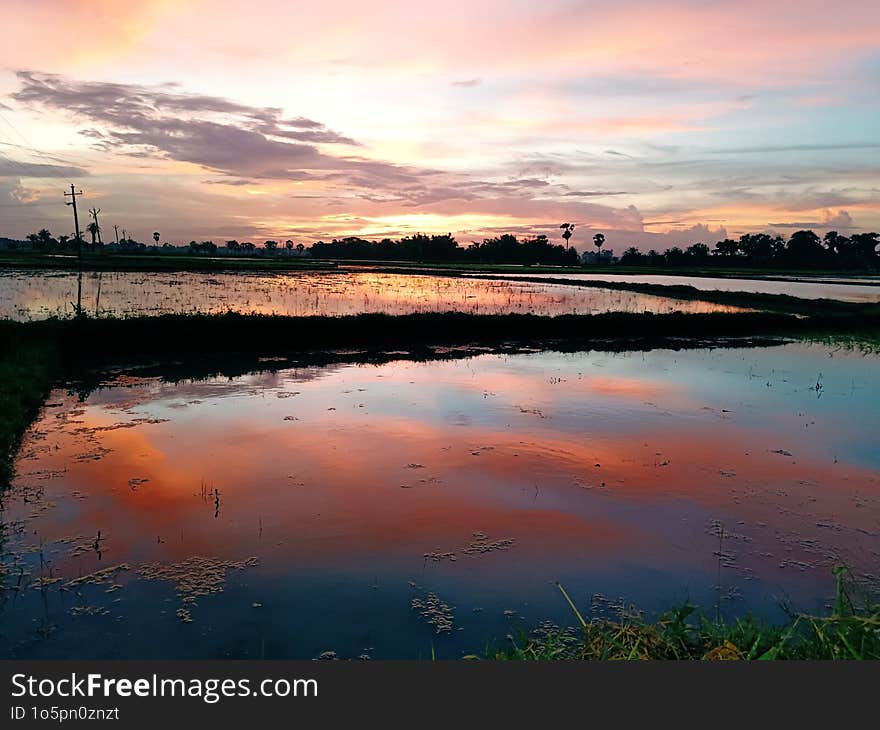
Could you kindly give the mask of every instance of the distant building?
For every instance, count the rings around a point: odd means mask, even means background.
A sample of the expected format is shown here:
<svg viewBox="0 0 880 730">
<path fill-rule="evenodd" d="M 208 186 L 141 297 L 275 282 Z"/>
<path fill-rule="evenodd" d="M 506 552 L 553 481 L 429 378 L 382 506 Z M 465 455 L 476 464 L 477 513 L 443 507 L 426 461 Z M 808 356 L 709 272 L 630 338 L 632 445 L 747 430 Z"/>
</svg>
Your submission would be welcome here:
<svg viewBox="0 0 880 730">
<path fill-rule="evenodd" d="M 614 256 L 614 253 L 612 249 L 603 249 L 598 252 L 586 251 L 581 255 L 581 262 L 585 265 L 611 264 L 617 262 L 618 258 Z"/>
</svg>

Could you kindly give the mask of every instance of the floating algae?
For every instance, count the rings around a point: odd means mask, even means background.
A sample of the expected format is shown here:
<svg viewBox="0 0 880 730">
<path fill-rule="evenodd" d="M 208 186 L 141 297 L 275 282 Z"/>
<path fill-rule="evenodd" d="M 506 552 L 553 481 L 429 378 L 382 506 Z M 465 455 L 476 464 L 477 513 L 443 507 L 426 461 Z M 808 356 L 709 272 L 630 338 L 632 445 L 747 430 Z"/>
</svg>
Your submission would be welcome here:
<svg viewBox="0 0 880 730">
<path fill-rule="evenodd" d="M 464 554 L 471 555 L 482 554 L 497 551 L 507 550 L 514 545 L 515 541 L 513 538 L 504 538 L 496 540 L 490 540 L 486 534 L 478 531 L 473 533 L 471 543 L 461 550 Z M 457 561 L 457 553 L 454 551 L 448 551 L 442 552 L 438 550 L 430 552 L 424 553 L 423 556 L 426 560 L 431 560 L 435 562 L 439 562 L 446 560 L 453 562 Z"/>
<path fill-rule="evenodd" d="M 89 574 L 71 580 L 63 585 L 63 589 L 67 590 L 85 585 L 94 585 L 115 584 L 115 579 L 117 574 L 131 569 L 129 564 L 125 563 L 107 567 Z"/>
<path fill-rule="evenodd" d="M 427 560 L 431 560 L 435 562 L 439 562 L 443 560 L 449 560 L 454 562 L 456 560 L 456 556 L 455 552 L 438 552 L 437 551 L 433 552 L 425 553 L 423 557 Z"/>
<path fill-rule="evenodd" d="M 139 576 L 146 580 L 158 580 L 169 581 L 175 584 L 177 595 L 183 605 L 177 610 L 177 615 L 180 620 L 187 623 L 193 621 L 189 606 L 196 605 L 199 597 L 222 593 L 225 587 L 227 571 L 240 570 L 257 565 L 257 557 L 250 557 L 241 561 L 233 561 L 197 556 L 193 556 L 181 562 L 172 564 L 152 563 L 141 565 L 138 569 Z"/>
<path fill-rule="evenodd" d="M 190 623 L 193 621 L 191 612 L 187 609 L 182 607 L 176 610 L 176 615 L 178 619 L 185 623 Z"/>
<path fill-rule="evenodd" d="M 516 541 L 512 538 L 504 538 L 496 540 L 490 540 L 487 535 L 481 532 L 474 532 L 472 542 L 462 551 L 466 554 L 478 554 L 506 550 L 513 546 Z"/>
<path fill-rule="evenodd" d="M 431 625 L 435 628 L 437 634 L 446 633 L 451 633 L 453 629 L 454 615 L 454 609 L 440 599 L 435 593 L 429 592 L 424 599 L 417 597 L 412 599 L 411 604 L 412 609 L 418 611 L 421 616 Z"/>
<path fill-rule="evenodd" d="M 110 611 L 107 609 L 99 606 L 87 605 L 81 606 L 74 606 L 69 609 L 70 616 L 98 616 L 109 615 Z"/>
<path fill-rule="evenodd" d="M 127 421 L 101 426 L 80 427 L 70 432 L 77 435 L 81 434 L 92 435 L 100 432 L 104 432 L 134 428 L 140 425 L 147 424 L 153 425 L 165 423 L 170 419 L 142 417 Z"/>
</svg>

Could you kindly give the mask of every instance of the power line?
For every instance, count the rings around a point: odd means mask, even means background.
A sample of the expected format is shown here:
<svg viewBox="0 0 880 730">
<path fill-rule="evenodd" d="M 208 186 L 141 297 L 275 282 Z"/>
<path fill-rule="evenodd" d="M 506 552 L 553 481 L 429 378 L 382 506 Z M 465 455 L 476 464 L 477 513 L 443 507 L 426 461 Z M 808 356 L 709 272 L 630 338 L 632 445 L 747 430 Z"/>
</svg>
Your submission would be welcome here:
<svg viewBox="0 0 880 730">
<path fill-rule="evenodd" d="M 49 167 L 54 168 L 57 172 L 62 173 L 57 176 L 61 178 L 66 177 L 62 168 L 56 164 L 45 154 L 33 146 L 20 130 L 14 125 L 0 112 L 0 120 L 4 121 L 18 136 L 24 143 L 25 147 L 44 160 Z"/>
<path fill-rule="evenodd" d="M 18 135 L 25 147 L 42 159 L 49 168 L 55 170 L 59 179 L 66 177 L 65 170 L 44 153 L 35 147 L 16 126 L 0 112 L 0 119 Z M 59 180 L 51 181 L 46 177 L 28 174 L 27 168 L 20 162 L 11 158 L 4 154 L 3 157 L 13 164 L 18 166 L 22 171 L 20 178 L 25 177 L 43 184 L 46 188 L 51 189 L 62 186 Z M 4 134 L 12 146 L 20 149 L 21 145 L 11 142 L 12 138 Z M 77 241 L 82 241 L 77 221 L 76 228 Z M 74 196 L 73 201 L 75 222 L 77 217 Z M 72 183 L 71 191 L 75 190 Z M 82 195 L 82 191 L 76 194 Z"/>
<path fill-rule="evenodd" d="M 19 167 L 18 178 L 28 178 L 34 180 L 48 188 L 62 187 L 61 183 L 57 179 L 53 182 L 43 176 L 35 175 L 29 170 L 27 165 L 32 163 L 24 163 L 0 151 L 0 156 L 12 165 Z M 7 145 L 21 150 L 22 146 L 13 142 L 0 142 L 0 144 Z M 11 139 L 8 135 L 4 135 L 7 139 Z"/>
</svg>

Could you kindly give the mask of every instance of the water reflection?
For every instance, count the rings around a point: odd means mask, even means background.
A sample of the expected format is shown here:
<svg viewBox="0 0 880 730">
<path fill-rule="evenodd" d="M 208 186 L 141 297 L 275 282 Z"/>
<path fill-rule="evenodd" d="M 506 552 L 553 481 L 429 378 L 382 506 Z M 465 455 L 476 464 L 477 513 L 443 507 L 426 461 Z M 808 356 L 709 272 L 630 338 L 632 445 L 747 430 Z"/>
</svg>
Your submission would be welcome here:
<svg viewBox="0 0 880 730">
<path fill-rule="evenodd" d="M 744 279 L 728 277 L 705 277 L 677 275 L 594 273 L 574 274 L 561 270 L 557 273 L 504 273 L 504 277 L 514 279 L 521 277 L 544 279 L 567 279 L 585 281 L 627 282 L 647 284 L 691 286 L 704 291 L 720 291 L 777 294 L 783 294 L 806 299 L 818 299 L 822 298 L 859 303 L 880 302 L 880 280 L 876 277 L 825 278 L 817 277 L 807 280 L 792 277 L 780 276 L 776 279 Z"/>
<path fill-rule="evenodd" d="M 0 271 L 0 317 L 24 320 L 73 315 L 80 300 L 84 311 L 97 316 L 123 316 L 197 312 L 218 313 L 229 311 L 296 316 L 321 315 L 337 316 L 370 312 L 397 314 L 443 311 L 458 311 L 478 314 L 531 313 L 542 315 L 601 313 L 611 311 L 665 313 L 675 311 L 689 312 L 744 311 L 738 308 L 697 301 L 684 301 L 623 291 L 515 281 L 492 281 L 430 276 L 369 273 L 228 274 L 103 272 L 84 274 L 79 294 L 76 274 L 52 272 Z"/>
<path fill-rule="evenodd" d="M 551 582 L 559 578 L 585 607 L 596 593 L 657 609 L 685 596 L 709 606 L 718 598 L 718 521 L 723 524 L 723 610 L 729 616 L 749 609 L 772 615 L 783 597 L 806 609 L 817 609 L 833 590 L 829 566 L 842 559 L 868 574 L 878 563 L 880 452 L 877 448 L 879 372 L 871 359 L 818 346 L 788 345 L 774 348 L 674 352 L 487 355 L 461 360 L 335 366 L 172 383 L 153 378 L 112 378 L 84 400 L 56 391 L 24 444 L 13 489 L 4 499 L 5 569 L 0 650 L 6 656 L 315 656 L 330 649 L 342 656 L 405 657 L 458 656 L 510 631 L 512 623 L 570 619 Z"/>
</svg>

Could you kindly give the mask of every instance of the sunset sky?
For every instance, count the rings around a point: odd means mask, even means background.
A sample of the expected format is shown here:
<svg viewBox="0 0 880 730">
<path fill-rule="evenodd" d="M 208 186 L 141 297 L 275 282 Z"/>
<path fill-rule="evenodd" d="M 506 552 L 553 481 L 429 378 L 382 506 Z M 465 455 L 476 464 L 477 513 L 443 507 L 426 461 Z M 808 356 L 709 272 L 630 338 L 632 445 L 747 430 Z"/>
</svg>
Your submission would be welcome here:
<svg viewBox="0 0 880 730">
<path fill-rule="evenodd" d="M 61 192 L 72 182 L 85 193 L 83 204 L 99 206 L 105 231 L 116 223 L 144 242 L 158 229 L 164 241 L 292 239 L 305 242 L 348 235 L 376 237 L 453 232 L 462 244 L 501 232 L 558 234 L 561 221 L 577 223 L 573 243 L 581 249 L 595 230 L 606 234 L 609 247 L 663 248 L 766 230 L 787 234 L 799 228 L 851 232 L 880 229 L 880 6 L 875 0 L 827 2 L 677 0 L 400 2 L 238 0 L 2 0 L 0 10 L 0 236 L 17 238 L 44 226 L 61 235 L 74 227 Z"/>
</svg>

